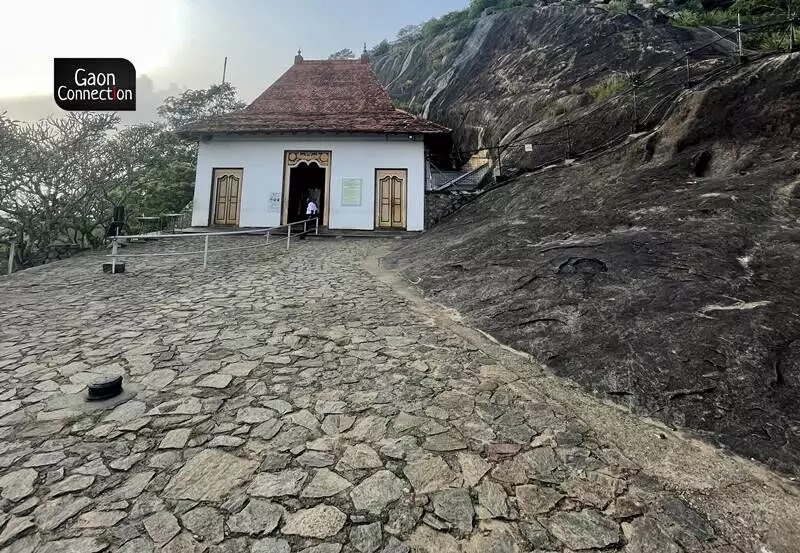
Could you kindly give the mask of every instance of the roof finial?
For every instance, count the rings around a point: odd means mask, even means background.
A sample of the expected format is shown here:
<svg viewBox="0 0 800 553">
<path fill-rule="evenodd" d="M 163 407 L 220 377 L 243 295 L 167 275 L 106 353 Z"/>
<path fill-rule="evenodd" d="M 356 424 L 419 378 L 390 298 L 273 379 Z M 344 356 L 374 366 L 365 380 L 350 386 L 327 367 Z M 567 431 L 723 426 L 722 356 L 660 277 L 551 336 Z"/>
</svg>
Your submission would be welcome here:
<svg viewBox="0 0 800 553">
<path fill-rule="evenodd" d="M 298 50 L 296 57 L 295 55 L 295 64 L 298 64 L 302 62 L 303 60 L 300 47 Z"/>
<path fill-rule="evenodd" d="M 363 44 L 363 53 L 367 53 L 367 46 L 365 41 Z"/>
<path fill-rule="evenodd" d="M 368 63 L 368 57 L 366 45 L 366 41 L 363 44 L 363 51 L 361 55 L 360 61 L 363 63 Z"/>
</svg>

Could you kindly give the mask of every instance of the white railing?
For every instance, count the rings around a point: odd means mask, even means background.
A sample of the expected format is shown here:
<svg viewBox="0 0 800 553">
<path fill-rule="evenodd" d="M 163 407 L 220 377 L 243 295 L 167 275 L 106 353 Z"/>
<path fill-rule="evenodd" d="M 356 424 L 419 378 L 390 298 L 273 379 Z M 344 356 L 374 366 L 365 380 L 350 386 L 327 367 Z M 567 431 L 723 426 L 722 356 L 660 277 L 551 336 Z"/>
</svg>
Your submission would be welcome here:
<svg viewBox="0 0 800 553">
<path fill-rule="evenodd" d="M 286 250 L 290 248 L 292 236 L 304 236 L 309 233 L 319 234 L 319 218 L 315 217 L 282 225 L 275 227 L 235 231 L 163 234 L 118 235 L 111 238 L 112 246 L 111 254 L 105 256 L 111 258 L 111 274 L 116 274 L 116 269 L 119 259 L 123 260 L 128 258 L 168 256 L 182 256 L 203 255 L 203 271 L 207 269 L 209 254 L 214 253 L 227 252 L 267 247 L 276 244 L 283 243 L 283 238 L 270 242 L 271 234 L 286 228 Z M 120 240 L 165 238 L 167 239 L 194 238 L 204 237 L 204 245 L 202 250 L 182 252 L 163 252 L 133 254 L 119 253 Z M 209 249 L 209 237 L 240 235 L 244 234 L 255 235 L 265 235 L 266 242 L 255 245 L 229 248 Z M 303 232 L 292 232 L 293 226 L 303 223 Z M 313 228 L 308 227 L 313 221 Z"/>
</svg>

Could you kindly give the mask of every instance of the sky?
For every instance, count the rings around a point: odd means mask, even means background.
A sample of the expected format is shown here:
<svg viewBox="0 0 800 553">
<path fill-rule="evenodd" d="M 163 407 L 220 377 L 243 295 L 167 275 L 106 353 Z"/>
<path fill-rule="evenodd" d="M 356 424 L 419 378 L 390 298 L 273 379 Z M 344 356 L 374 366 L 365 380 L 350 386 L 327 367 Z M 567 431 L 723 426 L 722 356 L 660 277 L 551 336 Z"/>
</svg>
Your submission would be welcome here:
<svg viewBox="0 0 800 553">
<path fill-rule="evenodd" d="M 226 80 L 235 86 L 244 101 L 251 101 L 293 63 L 298 47 L 306 59 L 324 59 L 337 50 L 349 48 L 358 55 L 366 42 L 368 48 L 385 39 L 392 40 L 402 26 L 416 24 L 466 6 L 469 0 L 306 0 L 302 3 L 273 0 L 136 0 L 129 2 L 110 0 L 1 0 L 4 24 L 0 39 L 0 110 L 13 119 L 28 121 L 62 113 L 53 100 L 53 57 L 122 57 L 131 61 L 137 69 L 137 113 L 122 114 L 127 122 L 151 120 L 163 98 L 189 88 L 204 88 L 222 79 L 224 57 L 228 57 Z"/>
</svg>

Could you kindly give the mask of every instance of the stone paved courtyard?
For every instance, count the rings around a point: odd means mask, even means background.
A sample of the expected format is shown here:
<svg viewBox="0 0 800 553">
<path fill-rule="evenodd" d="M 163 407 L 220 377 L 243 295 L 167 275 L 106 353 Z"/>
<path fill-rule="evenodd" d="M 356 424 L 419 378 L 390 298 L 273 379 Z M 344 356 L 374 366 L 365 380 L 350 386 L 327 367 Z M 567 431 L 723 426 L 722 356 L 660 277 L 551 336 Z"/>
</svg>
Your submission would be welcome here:
<svg viewBox="0 0 800 553">
<path fill-rule="evenodd" d="M 0 279 L 0 548 L 4 552 L 191 552 L 311 553 L 496 552 L 619 550 L 629 553 L 699 551 L 726 553 L 750 549 L 728 542 L 704 513 L 697 512 L 555 401 L 520 396 L 517 373 L 459 335 L 433 321 L 364 268 L 362 260 L 388 241 L 306 240 L 286 252 L 279 248 L 211 257 L 208 272 L 199 271 L 199 260 L 171 257 L 130 259 L 126 275 L 100 273 L 100 257 L 81 256 Z M 124 395 L 98 404 L 84 401 L 87 382 L 110 374 L 124 376 Z M 137 253 L 181 246 L 165 242 L 127 247 Z M 250 244 L 256 237 L 226 240 L 231 244 Z"/>
</svg>

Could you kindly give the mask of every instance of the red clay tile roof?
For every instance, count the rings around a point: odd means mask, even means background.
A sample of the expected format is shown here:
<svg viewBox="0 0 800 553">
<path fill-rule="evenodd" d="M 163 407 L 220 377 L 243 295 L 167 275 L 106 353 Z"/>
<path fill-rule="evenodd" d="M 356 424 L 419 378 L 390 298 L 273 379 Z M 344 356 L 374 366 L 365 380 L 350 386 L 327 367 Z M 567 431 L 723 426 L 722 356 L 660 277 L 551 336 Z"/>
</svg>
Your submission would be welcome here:
<svg viewBox="0 0 800 553">
<path fill-rule="evenodd" d="M 249 105 L 242 110 L 196 122 L 185 128 L 185 134 L 226 133 L 336 132 L 393 133 L 447 133 L 449 129 L 394 108 L 388 94 L 380 84 L 368 64 L 360 60 L 303 60 L 296 63 Z"/>
</svg>

